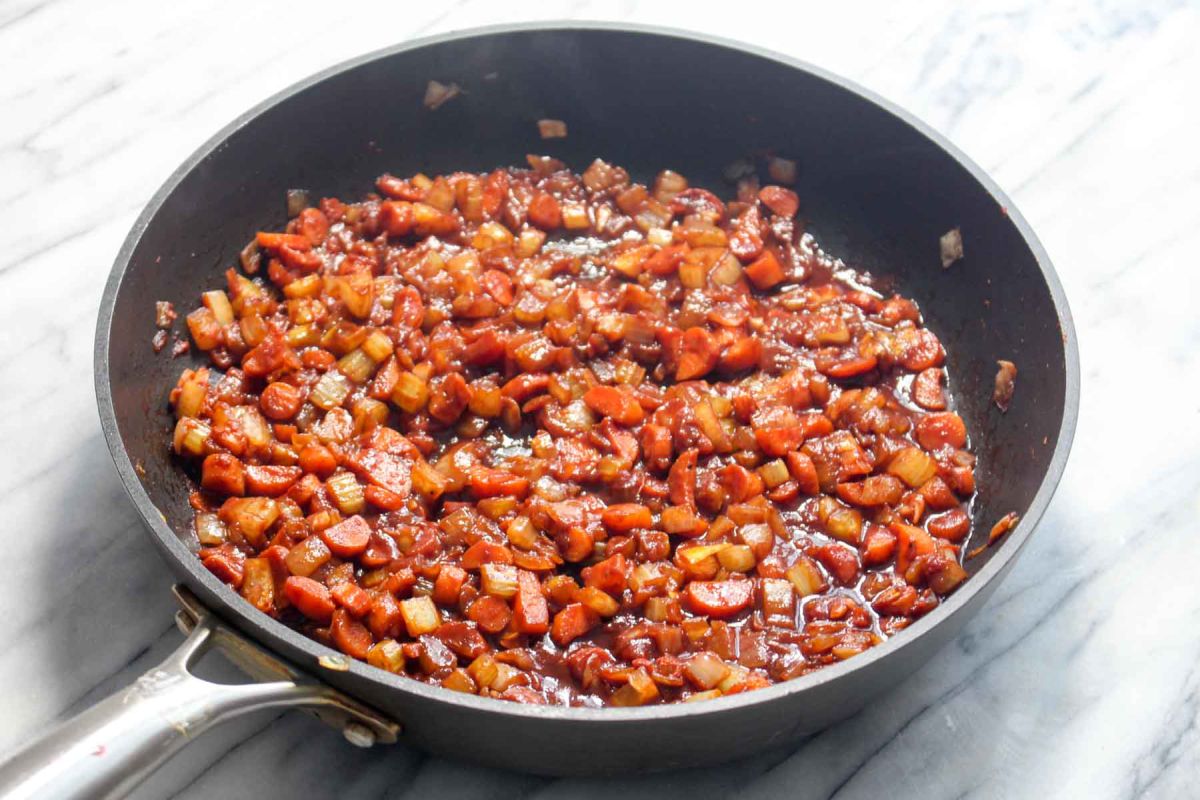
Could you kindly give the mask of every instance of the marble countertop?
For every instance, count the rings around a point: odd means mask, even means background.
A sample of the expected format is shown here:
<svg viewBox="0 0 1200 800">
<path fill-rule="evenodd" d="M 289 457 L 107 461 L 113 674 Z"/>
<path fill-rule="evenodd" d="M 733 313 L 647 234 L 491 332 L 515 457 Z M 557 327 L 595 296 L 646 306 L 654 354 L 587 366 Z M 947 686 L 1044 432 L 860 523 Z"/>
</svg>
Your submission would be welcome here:
<svg viewBox="0 0 1200 800">
<path fill-rule="evenodd" d="M 1194 797 L 1200 795 L 1200 604 L 1194 573 L 1200 560 L 1200 326 L 1193 272 L 1200 243 L 1200 92 L 1200 7 L 1171 0 L 896 2 L 867 11 L 856 3 L 795 4 L 790 12 L 694 2 L 491 3 L 483 0 L 423 4 L 89 3 L 82 0 L 8 0 L 0 5 L 0 396 L 0 488 L 7 575 L 0 589 L 0 680 L 6 687 L 0 752 L 104 697 L 161 659 L 180 639 L 171 622 L 170 575 L 142 534 L 103 445 L 92 393 L 92 336 L 101 289 L 119 245 L 143 204 L 182 159 L 236 114 L 314 71 L 360 53 L 415 36 L 502 21 L 551 17 L 625 20 L 682 26 L 754 42 L 845 74 L 911 110 L 955 141 L 1011 193 L 1056 263 L 1074 310 L 1082 359 L 1083 400 L 1074 450 L 1062 487 L 1024 556 L 986 609 L 947 650 L 878 704 L 796 748 L 720 768 L 613 781 L 547 780 L 486 770 L 397 748 L 360 751 L 306 716 L 258 714 L 206 734 L 138 790 L 137 797 L 387 796 L 780 797 Z"/>
</svg>

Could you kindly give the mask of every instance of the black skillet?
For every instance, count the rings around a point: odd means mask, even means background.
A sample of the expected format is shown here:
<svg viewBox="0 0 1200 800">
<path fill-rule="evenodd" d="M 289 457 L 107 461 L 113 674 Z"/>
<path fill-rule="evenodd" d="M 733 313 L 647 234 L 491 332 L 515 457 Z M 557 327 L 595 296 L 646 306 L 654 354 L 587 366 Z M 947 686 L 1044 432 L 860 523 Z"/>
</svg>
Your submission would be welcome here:
<svg viewBox="0 0 1200 800">
<path fill-rule="evenodd" d="M 856 712 L 879 691 L 893 688 L 959 632 L 997 587 L 1048 505 L 1065 465 L 1078 411 L 1078 356 L 1067 302 L 1045 252 L 1014 206 L 982 171 L 944 139 L 906 113 L 847 81 L 787 57 L 708 37 L 649 28 L 570 23 L 497 27 L 424 39 L 362 57 L 303 81 L 242 116 L 204 145 L 167 180 L 137 221 L 116 260 L 100 309 L 96 346 L 96 387 L 102 424 L 118 471 L 156 546 L 186 589 L 190 651 L 18 755 L 0 770 L 0 790 L 47 796 L 120 794 L 209 723 L 264 705 L 311 705 L 360 744 L 394 738 L 442 754 L 539 774 L 627 773 L 720 762 L 801 737 Z M 825 247 L 854 266 L 893 278 L 898 289 L 916 298 L 945 347 L 956 393 L 979 457 L 976 523 L 968 547 L 980 545 L 993 522 L 1012 509 L 1022 514 L 1021 524 L 989 552 L 968 562 L 972 577 L 935 611 L 884 644 L 841 664 L 779 686 L 708 702 L 628 709 L 537 707 L 459 694 L 351 662 L 256 611 L 198 564 L 185 476 L 168 453 L 172 420 L 164 397 L 188 361 L 152 352 L 155 300 L 168 300 L 185 310 L 220 279 L 254 231 L 282 225 L 284 190 L 302 186 L 318 196 L 359 197 L 379 173 L 433 173 L 522 163 L 526 152 L 549 153 L 580 170 L 596 156 L 627 167 L 643 182 L 665 167 L 681 172 L 695 184 L 722 188 L 724 166 L 763 150 L 798 159 L 802 214 Z M 286 678 L 233 690 L 201 682 L 185 671 L 192 649 L 217 639 L 253 674 Z M 1013 408 L 1004 416 L 990 402 L 998 358 L 1013 360 L 1020 370 Z M 954 226 L 962 230 L 966 257 L 946 270 L 939 259 L 939 236 Z M 430 79 L 460 85 L 462 93 L 434 111 L 421 103 Z M 535 121 L 548 117 L 568 122 L 569 137 L 542 142 Z M 112 716 L 117 706 L 144 710 L 136 725 Z"/>
</svg>

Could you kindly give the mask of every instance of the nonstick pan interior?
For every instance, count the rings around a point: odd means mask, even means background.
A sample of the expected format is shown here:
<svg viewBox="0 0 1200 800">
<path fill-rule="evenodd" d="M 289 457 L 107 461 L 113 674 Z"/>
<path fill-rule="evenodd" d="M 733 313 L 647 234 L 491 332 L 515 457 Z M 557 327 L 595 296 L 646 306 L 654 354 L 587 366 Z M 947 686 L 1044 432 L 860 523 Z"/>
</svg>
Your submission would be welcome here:
<svg viewBox="0 0 1200 800">
<path fill-rule="evenodd" d="M 733 192 L 721 173 L 733 161 L 768 151 L 800 161 L 801 214 L 824 247 L 916 299 L 946 348 L 955 391 L 979 458 L 975 547 L 996 519 L 1014 509 L 1028 518 L 1011 540 L 967 565 L 982 576 L 899 640 L 814 677 L 700 714 L 698 708 L 607 715 L 510 708 L 387 676 L 362 666 L 320 676 L 395 714 L 416 743 L 491 763 L 549 772 L 620 771 L 717 760 L 820 727 L 857 709 L 872 692 L 894 684 L 955 633 L 984 598 L 1007 563 L 1043 509 L 1062 469 L 1074 423 L 1078 372 L 1068 312 L 1044 254 L 1017 214 L 972 165 L 905 119 L 828 77 L 722 44 L 650 32 L 591 27 L 505 30 L 447 37 L 373 56 L 306 82 L 243 117 L 183 165 L 151 203 L 119 256 L 102 309 L 97 350 L 97 386 L 103 420 L 121 475 L 175 572 L 240 628 L 310 669 L 320 648 L 259 614 L 204 572 L 185 550 L 194 548 L 186 477 L 168 452 L 173 421 L 165 397 L 182 369 L 201 360 L 152 352 L 155 300 L 170 300 L 182 314 L 194 307 L 201 291 L 216 286 L 256 230 L 284 224 L 286 189 L 353 198 L 369 190 L 377 174 L 479 170 L 523 162 L 526 152 L 554 155 L 580 171 L 596 156 L 626 167 L 642 182 L 667 167 L 727 197 Z M 998 357 L 1014 361 L 1020 369 L 1015 402 L 1005 416 L 989 400 Z M 948 270 L 941 267 L 937 237 L 954 226 L 962 231 L 967 256 Z M 434 111 L 421 103 L 429 80 L 459 84 L 462 93 Z M 546 116 L 568 122 L 568 138 L 542 141 L 535 121 Z M 714 747 L 689 715 L 727 732 Z"/>
</svg>

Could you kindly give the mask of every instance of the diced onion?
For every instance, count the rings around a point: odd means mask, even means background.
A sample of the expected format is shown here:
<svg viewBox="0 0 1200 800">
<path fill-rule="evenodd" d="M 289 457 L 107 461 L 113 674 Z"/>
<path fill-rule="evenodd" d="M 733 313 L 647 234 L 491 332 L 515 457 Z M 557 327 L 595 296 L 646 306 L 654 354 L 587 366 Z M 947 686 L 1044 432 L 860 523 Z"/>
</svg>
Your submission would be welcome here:
<svg viewBox="0 0 1200 800">
<path fill-rule="evenodd" d="M 684 669 L 688 677 L 699 687 L 706 690 L 714 688 L 730 674 L 730 668 L 724 661 L 713 653 L 705 652 L 700 652 L 690 658 L 685 664 Z"/>
<path fill-rule="evenodd" d="M 732 572 L 748 572 L 754 568 L 756 560 L 753 550 L 747 545 L 733 545 L 719 552 L 717 558 L 722 567 Z"/>
<path fill-rule="evenodd" d="M 802 557 L 786 571 L 786 576 L 800 597 L 808 596 L 819 592 L 826 584 L 817 564 L 807 557 Z"/>
<path fill-rule="evenodd" d="M 797 165 L 795 161 L 779 157 L 771 157 L 768 162 L 767 168 L 770 179 L 777 183 L 789 185 L 795 183 L 797 175 Z"/>
<path fill-rule="evenodd" d="M 359 384 L 365 383 L 370 377 L 376 366 L 375 362 L 361 347 L 344 355 L 337 363 L 338 370 L 353 382 Z"/>
<path fill-rule="evenodd" d="M 507 539 L 515 546 L 527 550 L 534 547 L 538 539 L 538 534 L 529 517 L 522 515 L 514 517 L 507 525 L 506 530 Z"/>
<path fill-rule="evenodd" d="M 721 680 L 717 687 L 722 693 L 726 693 L 735 688 L 744 682 L 749 674 L 749 671 L 739 665 L 730 665 L 730 671 L 725 678 Z"/>
<path fill-rule="evenodd" d="M 518 593 L 518 575 L 517 568 L 511 565 L 488 563 L 480 566 L 480 582 L 484 593 L 504 599 L 512 598 Z"/>
<path fill-rule="evenodd" d="M 924 451 L 915 447 L 907 447 L 897 452 L 892 458 L 887 468 L 887 472 L 899 478 L 912 488 L 918 488 L 937 474 L 937 462 Z"/>
<path fill-rule="evenodd" d="M 567 135 L 567 128 L 566 123 L 561 120 L 551 119 L 539 119 L 538 124 L 539 133 L 542 139 L 559 138 L 565 138 Z"/>
<path fill-rule="evenodd" d="M 406 662 L 401 645 L 393 639 L 384 639 L 371 647 L 367 655 L 367 662 L 373 666 L 394 673 L 400 673 L 404 671 Z"/>
<path fill-rule="evenodd" d="M 200 420 L 190 417 L 182 417 L 176 425 L 173 442 L 175 452 L 179 454 L 189 454 L 193 456 L 204 455 L 207 449 L 207 443 L 212 429 Z"/>
<path fill-rule="evenodd" d="M 651 228 L 646 235 L 646 239 L 648 243 L 661 247 L 669 246 L 673 240 L 673 232 L 665 228 Z"/>
<path fill-rule="evenodd" d="M 303 577 L 307 577 L 328 561 L 332 555 L 327 545 L 319 536 L 311 535 L 291 548 L 285 558 L 285 562 L 291 574 Z"/>
<path fill-rule="evenodd" d="M 205 306 L 211 310 L 218 323 L 223 326 L 232 323 L 235 318 L 234 312 L 226 293 L 220 289 L 202 293 L 202 300 Z"/>
<path fill-rule="evenodd" d="M 443 84 L 435 80 L 430 80 L 427 85 L 423 103 L 428 110 L 435 110 L 462 92 L 457 83 Z M 412 182 L 416 183 L 415 177 Z"/>
<path fill-rule="evenodd" d="M 437 608 L 430 597 L 425 596 L 411 598 L 401 601 L 401 613 L 407 630 L 410 636 L 415 637 L 425 634 L 431 633 L 441 625 L 441 619 Z"/>
<path fill-rule="evenodd" d="M 576 596 L 576 600 L 603 617 L 609 617 L 615 615 L 621 606 L 614 598 L 604 591 L 595 587 L 589 587 L 585 586 L 579 590 Z"/>
<path fill-rule="evenodd" d="M 413 489 L 427 501 L 432 502 L 438 499 L 446 489 L 447 481 L 440 473 L 422 459 L 413 465 L 411 476 Z"/>
<path fill-rule="evenodd" d="M 316 406 L 327 411 L 341 405 L 352 389 L 350 383 L 344 375 L 335 371 L 325 373 L 314 387 L 309 399 Z"/>
<path fill-rule="evenodd" d="M 334 475 L 328 479 L 327 486 L 339 510 L 346 515 L 360 514 L 365 508 L 365 498 L 363 488 L 358 482 L 354 475 L 348 472 L 343 472 Z"/>
<path fill-rule="evenodd" d="M 491 687 L 492 683 L 498 678 L 499 674 L 498 664 L 490 654 L 484 653 L 476 658 L 467 668 L 468 675 L 480 686 Z"/>
<path fill-rule="evenodd" d="M 196 513 L 194 521 L 195 531 L 200 544 L 204 546 L 216 546 L 225 542 L 228 535 L 226 527 L 220 520 L 216 513 L 206 512 Z"/>
<path fill-rule="evenodd" d="M 610 701 L 613 706 L 622 707 L 641 706 L 659 696 L 658 687 L 643 668 L 638 668 L 628 673 L 628 682 L 613 694 Z"/>
<path fill-rule="evenodd" d="M 429 390 L 426 382 L 412 372 L 402 372 L 399 378 L 391 396 L 392 402 L 408 413 L 417 413 L 425 407 L 429 397 Z"/>
<path fill-rule="evenodd" d="M 963 242 L 960 229 L 956 227 L 941 236 L 939 242 L 941 257 L 942 268 L 948 268 L 957 261 L 964 257 Z"/>
<path fill-rule="evenodd" d="M 470 694 L 475 693 L 477 687 L 473 679 L 465 671 L 460 668 L 456 668 L 441 682 L 442 686 L 451 690 Z"/>
<path fill-rule="evenodd" d="M 759 468 L 759 473 L 767 487 L 772 489 L 784 483 L 790 479 L 790 475 L 786 463 L 781 459 L 776 459 L 765 464 Z"/>
<path fill-rule="evenodd" d="M 299 215 L 310 204 L 308 191 L 300 189 L 289 189 L 286 193 L 286 208 L 288 217 L 293 218 Z"/>
<path fill-rule="evenodd" d="M 742 278 L 743 272 L 741 264 L 732 253 L 726 253 L 708 275 L 710 280 L 714 285 L 728 286 L 735 285 Z"/>
<path fill-rule="evenodd" d="M 591 224 L 586 206 L 580 203 L 564 203 L 562 207 L 562 222 L 564 227 L 569 230 L 578 230 L 588 228 Z"/>
</svg>

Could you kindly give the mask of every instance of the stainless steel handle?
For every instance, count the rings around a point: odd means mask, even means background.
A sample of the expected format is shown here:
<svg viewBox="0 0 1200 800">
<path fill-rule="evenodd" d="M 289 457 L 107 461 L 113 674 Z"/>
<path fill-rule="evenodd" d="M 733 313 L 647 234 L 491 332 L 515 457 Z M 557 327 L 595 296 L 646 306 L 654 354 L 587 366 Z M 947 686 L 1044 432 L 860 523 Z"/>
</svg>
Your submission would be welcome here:
<svg viewBox="0 0 1200 800">
<path fill-rule="evenodd" d="M 53 798 L 63 800 L 122 797 L 176 752 L 210 727 L 239 715 L 266 708 L 301 707 L 314 712 L 326 722 L 341 727 L 350 741 L 359 746 L 396 741 L 400 726 L 329 687 L 311 680 L 214 619 L 185 588 L 174 589 L 184 609 L 175 618 L 189 636 L 167 659 L 126 688 L 104 700 L 12 755 L 0 767 L 0 798 Z M 218 684 L 196 677 L 190 670 L 191 665 L 212 645 L 218 646 L 233 661 L 256 678 L 276 678 L 267 682 L 235 685 Z"/>
</svg>

